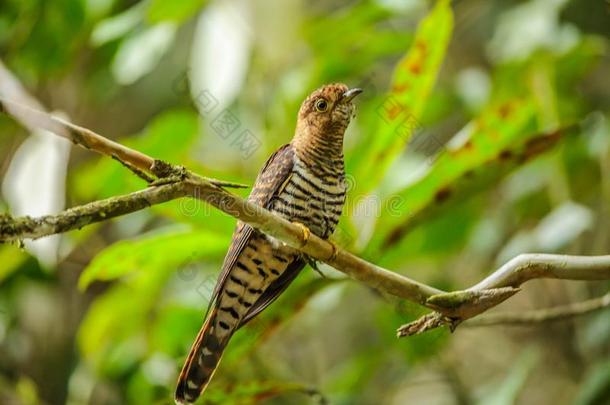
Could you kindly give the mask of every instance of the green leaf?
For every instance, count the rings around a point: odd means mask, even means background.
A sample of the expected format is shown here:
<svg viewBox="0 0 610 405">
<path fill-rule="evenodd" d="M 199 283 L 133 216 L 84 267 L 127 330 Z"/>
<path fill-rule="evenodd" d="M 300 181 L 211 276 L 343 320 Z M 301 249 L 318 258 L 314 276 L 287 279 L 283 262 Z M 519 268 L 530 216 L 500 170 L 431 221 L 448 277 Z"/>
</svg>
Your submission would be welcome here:
<svg viewBox="0 0 610 405">
<path fill-rule="evenodd" d="M 360 85 L 365 87 L 371 79 L 372 66 L 387 57 L 404 53 L 406 43 L 412 40 L 413 33 L 387 26 L 387 21 L 391 16 L 391 12 L 385 7 L 374 2 L 367 1 L 354 3 L 328 15 L 313 14 L 303 26 L 305 38 L 315 54 L 317 75 L 312 78 L 312 87 L 317 86 L 321 83 L 339 80 L 346 81 L 350 76 L 359 81 Z M 358 54 L 358 58 L 354 58 L 354 54 Z M 374 35 L 370 34 L 374 29 Z"/>
<path fill-rule="evenodd" d="M 487 174 L 488 165 L 493 162 L 502 162 L 508 160 L 520 162 L 524 161 L 540 152 L 540 147 L 545 146 L 544 142 L 532 141 L 534 134 L 535 107 L 531 100 L 510 100 L 510 101 L 493 106 L 484 111 L 481 116 L 463 130 L 469 132 L 468 140 L 455 149 L 444 151 L 426 174 L 413 184 L 390 197 L 392 201 L 384 206 L 389 208 L 383 210 L 377 225 L 376 237 L 369 250 L 369 254 L 377 254 L 382 249 L 396 248 L 398 244 L 417 221 L 421 212 L 430 206 L 442 204 L 460 189 L 456 186 L 468 181 L 477 169 L 484 168 L 483 174 Z M 555 137 L 551 136 L 551 140 L 545 140 L 550 143 Z"/>
<path fill-rule="evenodd" d="M 469 239 L 469 235 L 479 218 L 484 211 L 481 199 L 476 196 L 459 202 L 438 214 L 434 215 L 410 232 L 396 243 L 388 245 L 380 256 L 377 262 L 386 267 L 399 269 L 405 265 L 405 257 L 409 258 L 409 263 L 416 263 L 420 260 L 427 258 L 433 262 L 440 263 L 461 251 Z M 435 285 L 438 281 L 449 282 L 445 279 L 438 280 L 434 272 L 429 271 L 421 273 L 417 270 L 417 276 L 412 274 L 413 268 L 408 266 L 409 275 L 415 276 L 418 280 Z"/>
<path fill-rule="evenodd" d="M 29 255 L 24 251 L 15 246 L 0 246 L 0 263 L 2 263 L 2 266 L 0 266 L 0 283 L 11 275 L 15 271 L 28 259 Z"/>
<path fill-rule="evenodd" d="M 226 241 L 207 231 L 186 231 L 149 235 L 136 240 L 118 242 L 101 252 L 85 270 L 79 281 L 79 286 L 84 289 L 92 280 L 109 280 L 123 277 L 122 282 L 115 285 L 104 294 L 94 301 L 80 327 L 78 337 L 79 347 L 84 357 L 105 374 L 120 375 L 145 356 L 149 348 L 146 344 L 149 337 L 147 332 L 159 331 L 156 324 L 158 318 L 163 314 L 160 296 L 171 275 L 179 268 L 185 264 L 205 258 L 219 259 L 226 248 Z M 170 351 L 176 344 L 171 337 L 152 337 L 152 348 L 167 344 Z"/>
<path fill-rule="evenodd" d="M 573 403 L 575 405 L 594 405 L 607 403 L 608 398 L 608 394 L 610 391 L 610 361 L 601 362 L 590 367 L 589 371 L 580 385 L 579 391 Z"/>
<path fill-rule="evenodd" d="M 105 19 L 96 24 L 91 34 L 90 43 L 95 47 L 103 45 L 111 41 L 121 38 L 133 30 L 136 26 L 142 22 L 144 11 L 144 3 L 137 3 L 137 4 L 123 12 Z"/>
<path fill-rule="evenodd" d="M 84 289 L 92 282 L 98 280 L 108 281 L 136 273 L 164 273 L 169 268 L 174 269 L 188 260 L 196 260 L 201 258 L 216 257 L 226 249 L 227 241 L 220 238 L 217 234 L 199 230 L 146 235 L 137 239 L 120 241 L 110 246 L 97 255 L 81 275 L 79 282 L 79 288 Z"/>
<path fill-rule="evenodd" d="M 157 351 L 168 354 L 174 357 L 180 357 L 185 355 L 188 351 L 193 338 L 202 324 L 202 311 L 198 308 L 189 307 L 175 303 L 171 303 L 159 309 L 154 323 L 151 327 L 150 336 L 150 347 L 151 351 Z"/>
<path fill-rule="evenodd" d="M 499 384 L 492 384 L 492 388 L 489 393 L 482 398 L 478 403 L 488 405 L 511 405 L 517 403 L 518 395 L 524 387 L 530 374 L 540 359 L 539 352 L 532 348 L 523 351 L 511 367 L 505 379 Z"/>
<path fill-rule="evenodd" d="M 453 27 L 453 14 L 448 0 L 439 0 L 431 12 L 420 24 L 411 48 L 398 64 L 395 69 L 390 92 L 378 108 L 379 122 L 377 130 L 371 132 L 371 136 L 363 141 L 347 163 L 348 173 L 354 173 L 355 177 L 363 180 L 358 183 L 359 192 L 369 191 L 376 186 L 383 177 L 391 164 L 402 151 L 415 130 L 419 127 L 419 120 L 424 110 L 426 103 L 436 81 L 440 67 L 445 55 Z"/>
<path fill-rule="evenodd" d="M 112 62 L 111 69 L 113 76 L 117 83 L 124 85 L 131 85 L 154 70 L 160 62 L 164 55 L 170 48 L 174 41 L 177 29 L 177 26 L 173 23 L 160 23 L 149 27 L 132 32 L 121 42 Z"/>
<path fill-rule="evenodd" d="M 332 403 L 344 404 L 357 403 L 358 395 L 362 389 L 364 381 L 369 381 L 382 366 L 387 359 L 387 347 L 380 348 L 378 346 L 373 348 L 367 347 L 368 350 L 358 350 L 343 362 L 334 366 L 333 375 L 324 384 L 328 391 L 332 392 L 334 401 Z M 379 353 L 374 350 L 379 348 Z"/>
<path fill-rule="evenodd" d="M 203 7 L 205 0 L 178 0 L 174 1 L 160 0 L 152 0 L 148 9 L 147 16 L 148 22 L 155 23 L 166 21 L 172 21 L 177 23 L 181 23 L 194 15 Z"/>
<path fill-rule="evenodd" d="M 435 243 L 447 254 L 450 250 L 451 245 L 444 238 L 458 232 L 462 233 L 461 242 L 465 241 L 465 233 L 468 228 L 462 221 L 465 214 L 462 209 L 467 201 L 478 194 L 489 190 L 499 183 L 499 181 L 532 159 L 556 149 L 561 145 L 565 146 L 576 135 L 581 134 L 578 126 L 574 125 L 546 133 L 531 133 L 524 137 L 517 139 L 508 147 L 499 153 L 496 158 L 490 160 L 479 166 L 466 171 L 443 188 L 436 192 L 433 199 L 427 201 L 424 206 L 414 211 L 401 225 L 395 226 L 384 242 L 383 261 L 404 258 L 406 246 L 412 244 L 403 236 L 412 235 L 411 231 L 420 226 L 425 226 L 428 231 L 439 223 L 445 228 L 434 234 L 427 233 L 426 238 L 426 244 Z M 404 208 L 402 197 L 397 197 L 394 201 L 385 205 Z M 525 208 L 535 210 L 535 217 L 540 214 L 537 206 L 530 201 Z M 480 205 L 476 210 L 479 216 L 484 208 Z M 423 246 L 419 246 L 417 250 L 423 253 Z"/>
<path fill-rule="evenodd" d="M 92 304 L 80 326 L 77 339 L 79 348 L 84 358 L 105 375 L 119 375 L 135 364 L 146 352 L 142 333 L 145 329 L 146 314 L 154 301 L 155 291 L 150 290 L 148 294 L 141 294 L 138 290 L 123 285 L 119 285 L 95 300 Z"/>
</svg>

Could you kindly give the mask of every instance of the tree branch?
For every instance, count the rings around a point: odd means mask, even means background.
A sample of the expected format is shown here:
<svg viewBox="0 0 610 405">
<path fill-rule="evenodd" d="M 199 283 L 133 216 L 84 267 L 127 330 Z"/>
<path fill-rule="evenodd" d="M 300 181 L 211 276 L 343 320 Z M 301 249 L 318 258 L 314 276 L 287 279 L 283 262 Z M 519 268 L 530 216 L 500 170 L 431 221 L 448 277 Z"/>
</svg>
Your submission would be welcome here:
<svg viewBox="0 0 610 405">
<path fill-rule="evenodd" d="M 528 280 L 544 278 L 574 280 L 610 280 L 610 255 L 600 256 L 579 256 L 544 254 L 523 254 L 512 259 L 482 281 L 464 292 L 486 291 L 505 288 L 516 288 Z M 487 307 L 482 306 L 474 307 L 466 294 L 460 302 L 453 300 L 454 310 L 449 312 L 447 306 L 436 309 L 438 313 L 426 315 L 408 324 L 401 326 L 398 330 L 398 337 L 415 335 L 445 325 L 454 329 L 463 321 L 471 318 L 500 303 Z M 451 298 L 450 293 L 440 295 L 436 300 L 446 297 Z"/>
<path fill-rule="evenodd" d="M 109 219 L 146 208 L 152 205 L 169 201 L 189 194 L 183 183 L 172 183 L 163 185 L 156 186 L 129 194 L 97 201 L 84 205 L 68 209 L 58 214 L 52 215 L 46 215 L 35 218 L 27 216 L 15 218 L 7 214 L 0 214 L 0 242 L 7 242 L 25 239 L 36 239 L 46 236 L 81 228 L 87 225 Z"/>
<path fill-rule="evenodd" d="M 49 115 L 49 114 L 0 98 L 0 103 L 9 114 L 14 114 L 18 120 L 28 125 L 47 130 L 69 139 L 76 144 L 114 158 L 127 166 L 131 166 L 160 178 L 155 184 L 170 183 L 178 184 L 191 197 L 200 199 L 258 229 L 319 260 L 324 261 L 352 277 L 387 293 L 418 302 L 423 304 L 428 297 L 443 292 L 367 262 L 341 249 L 336 254 L 334 245 L 312 234 L 307 241 L 303 240 L 302 228 L 268 211 L 224 190 L 223 187 L 242 187 L 241 185 L 202 177 L 179 166 L 174 166 L 161 160 L 153 158 L 103 137 L 87 129 Z M 28 217 L 18 218 L 5 217 L 0 226 L 0 241 L 28 238 L 31 233 L 40 237 L 55 233 L 48 223 L 67 225 L 64 230 L 79 228 L 78 224 L 72 217 L 72 212 L 65 211 L 60 214 L 33 219 Z M 140 209 L 137 204 L 124 204 L 124 213 L 133 212 Z M 90 223 L 102 220 L 99 216 L 89 214 L 88 219 Z M 16 232 L 15 227 L 28 231 L 23 234 Z M 75 207 L 72 211 L 84 208 Z"/>
<path fill-rule="evenodd" d="M 223 187 L 235 187 L 239 185 L 202 177 L 179 166 L 174 166 L 107 139 L 89 130 L 41 112 L 0 98 L 0 103 L 7 111 L 26 123 L 66 137 L 77 144 L 118 160 L 129 168 L 151 174 L 160 179 L 152 183 L 152 187 L 138 192 L 73 208 L 56 215 L 49 215 L 38 218 L 15 218 L 5 215 L 0 218 L 0 241 L 40 237 L 79 228 L 85 225 L 139 210 L 154 204 L 185 196 L 199 199 L 259 230 L 316 259 L 324 262 L 349 276 L 385 293 L 409 300 L 437 311 L 398 329 L 399 336 L 411 335 L 444 325 L 454 328 L 462 321 L 471 318 L 504 301 L 519 291 L 518 286 L 528 280 L 535 278 L 557 278 L 577 280 L 610 279 L 610 256 L 589 257 L 550 255 L 522 255 L 510 261 L 480 283 L 465 291 L 445 292 L 370 263 L 312 234 L 306 239 L 302 228 L 267 210 L 226 191 Z"/>
</svg>

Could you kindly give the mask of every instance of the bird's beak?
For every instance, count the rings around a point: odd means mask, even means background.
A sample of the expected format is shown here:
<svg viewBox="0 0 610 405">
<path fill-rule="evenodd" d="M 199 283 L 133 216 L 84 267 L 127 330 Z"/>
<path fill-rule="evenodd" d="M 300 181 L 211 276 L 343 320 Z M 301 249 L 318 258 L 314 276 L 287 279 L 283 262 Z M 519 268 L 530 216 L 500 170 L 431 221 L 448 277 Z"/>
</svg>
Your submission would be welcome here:
<svg viewBox="0 0 610 405">
<path fill-rule="evenodd" d="M 353 88 L 348 90 L 342 95 L 341 100 L 342 102 L 347 103 L 349 102 L 358 95 L 364 91 L 360 88 Z"/>
</svg>

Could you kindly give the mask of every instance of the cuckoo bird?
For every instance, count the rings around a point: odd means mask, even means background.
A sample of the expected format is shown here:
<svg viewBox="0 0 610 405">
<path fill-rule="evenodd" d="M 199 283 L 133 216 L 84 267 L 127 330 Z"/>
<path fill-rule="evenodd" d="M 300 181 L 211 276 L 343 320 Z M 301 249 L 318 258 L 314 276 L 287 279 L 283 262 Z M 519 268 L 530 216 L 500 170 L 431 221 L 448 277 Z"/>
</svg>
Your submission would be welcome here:
<svg viewBox="0 0 610 405">
<path fill-rule="evenodd" d="M 291 142 L 281 147 L 269 158 L 259 174 L 248 200 L 301 226 L 305 240 L 311 232 L 326 240 L 335 230 L 344 205 L 346 190 L 343 151 L 344 134 L 354 113 L 353 99 L 363 90 L 356 88 L 349 89 L 345 84 L 328 84 L 316 90 L 303 101 L 298 113 L 295 134 Z M 309 259 L 298 251 L 256 230 L 244 223 L 238 222 L 210 303 L 205 321 L 193 345 L 180 374 L 175 395 L 176 402 L 180 404 L 191 403 L 199 397 L 211 379 L 220 361 L 223 352 L 234 332 L 266 308 L 283 292 L 304 266 Z"/>
</svg>

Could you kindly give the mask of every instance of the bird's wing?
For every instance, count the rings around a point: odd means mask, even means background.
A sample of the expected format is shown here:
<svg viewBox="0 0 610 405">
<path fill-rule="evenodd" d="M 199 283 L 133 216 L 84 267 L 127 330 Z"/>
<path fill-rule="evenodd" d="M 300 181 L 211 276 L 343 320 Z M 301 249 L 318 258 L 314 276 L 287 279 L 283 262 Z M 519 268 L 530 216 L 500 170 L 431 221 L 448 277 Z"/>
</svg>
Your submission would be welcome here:
<svg viewBox="0 0 610 405">
<path fill-rule="evenodd" d="M 256 316 L 275 300 L 290 284 L 296 277 L 305 265 L 305 261 L 299 258 L 290 263 L 284 272 L 274 281 L 268 287 L 255 302 L 241 321 L 239 327 L 244 325 Z"/>
<path fill-rule="evenodd" d="M 275 196 L 279 194 L 290 178 L 293 168 L 294 149 L 291 144 L 286 144 L 278 149 L 275 153 L 271 155 L 259 173 L 251 193 L 248 198 L 248 201 L 260 206 L 267 208 Z M 239 222 L 233 234 L 232 241 L 224 261 L 220 275 L 210 302 L 213 303 L 218 297 L 230 272 L 243 250 L 248 244 L 255 230 L 249 225 Z M 257 303 L 251 309 L 255 308 Z"/>
</svg>

